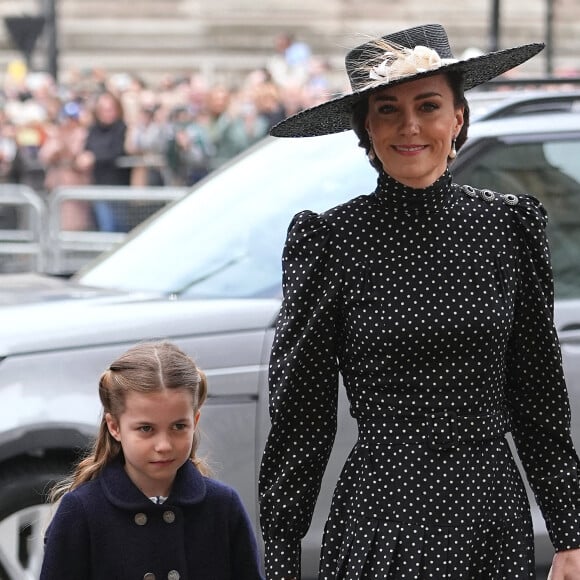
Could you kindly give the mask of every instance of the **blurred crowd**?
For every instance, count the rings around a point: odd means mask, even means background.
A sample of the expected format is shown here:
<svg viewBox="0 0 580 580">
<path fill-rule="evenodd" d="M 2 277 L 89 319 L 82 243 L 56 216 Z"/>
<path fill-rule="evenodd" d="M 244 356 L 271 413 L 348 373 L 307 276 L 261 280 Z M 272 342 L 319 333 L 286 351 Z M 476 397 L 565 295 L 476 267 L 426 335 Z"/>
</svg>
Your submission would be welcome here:
<svg viewBox="0 0 580 580">
<path fill-rule="evenodd" d="M 330 86 L 328 63 L 313 54 L 309 46 L 287 33 L 276 38 L 275 49 L 262 68 L 251 71 L 235 86 L 220 82 L 211 82 L 198 73 L 183 75 L 168 74 L 154 85 L 132 74 L 110 74 L 98 69 L 68 72 L 58 84 L 47 73 L 11 72 L 6 78 L 0 96 L 0 182 L 25 184 L 44 195 L 60 186 L 81 185 L 105 185 L 190 186 L 265 136 L 273 125 L 290 114 L 324 101 L 344 88 Z M 106 203 L 89 204 L 71 200 L 63 204 L 62 229 L 99 229 L 103 231 L 121 231 Z"/>
</svg>

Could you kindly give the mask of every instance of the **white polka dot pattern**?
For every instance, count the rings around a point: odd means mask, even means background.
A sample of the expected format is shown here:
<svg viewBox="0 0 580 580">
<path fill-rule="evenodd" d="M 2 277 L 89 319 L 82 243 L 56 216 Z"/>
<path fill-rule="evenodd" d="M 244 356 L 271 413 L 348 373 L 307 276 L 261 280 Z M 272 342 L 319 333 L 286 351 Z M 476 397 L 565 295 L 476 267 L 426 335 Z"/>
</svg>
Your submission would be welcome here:
<svg viewBox="0 0 580 580">
<path fill-rule="evenodd" d="M 580 546 L 580 491 L 577 456 L 569 434 L 570 415 L 558 341 L 552 318 L 553 287 L 543 208 L 532 196 L 503 195 L 453 184 L 448 172 L 429 188 L 414 191 L 381 174 L 377 190 L 319 215 L 306 210 L 297 215 L 290 226 L 283 257 L 284 295 L 270 361 L 270 410 L 272 425 L 260 471 L 260 508 L 268 579 L 300 576 L 300 540 L 307 531 L 336 430 L 338 376 L 341 372 L 353 414 L 359 425 L 359 438 L 338 481 L 325 531 L 319 579 L 534 579 L 533 535 L 526 493 L 503 433 L 510 429 L 557 550 Z M 433 428 L 445 439 L 442 447 L 430 444 L 429 421 L 443 417 Z"/>
</svg>

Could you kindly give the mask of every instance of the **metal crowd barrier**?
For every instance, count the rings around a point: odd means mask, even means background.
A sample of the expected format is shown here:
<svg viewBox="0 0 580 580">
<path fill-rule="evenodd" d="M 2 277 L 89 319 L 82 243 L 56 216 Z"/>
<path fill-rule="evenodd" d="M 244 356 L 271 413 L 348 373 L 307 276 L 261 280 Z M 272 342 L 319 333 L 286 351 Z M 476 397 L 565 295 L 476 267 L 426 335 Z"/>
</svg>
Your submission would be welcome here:
<svg viewBox="0 0 580 580">
<path fill-rule="evenodd" d="M 186 187 L 152 186 L 130 186 L 126 187 L 106 186 L 68 186 L 54 189 L 48 197 L 48 221 L 47 242 L 48 254 L 46 272 L 54 274 L 69 274 L 74 272 L 95 256 L 110 249 L 124 240 L 128 231 L 173 200 L 181 198 L 190 190 Z M 61 221 L 62 204 L 69 200 L 88 202 L 93 208 L 105 201 L 115 214 L 123 216 L 122 231 L 102 231 L 95 225 L 89 230 L 64 230 Z"/>
<path fill-rule="evenodd" d="M 46 205 L 42 197 L 31 188 L 22 184 L 0 184 L 0 272 L 7 273 L 38 271 L 44 271 L 46 264 Z"/>
</svg>

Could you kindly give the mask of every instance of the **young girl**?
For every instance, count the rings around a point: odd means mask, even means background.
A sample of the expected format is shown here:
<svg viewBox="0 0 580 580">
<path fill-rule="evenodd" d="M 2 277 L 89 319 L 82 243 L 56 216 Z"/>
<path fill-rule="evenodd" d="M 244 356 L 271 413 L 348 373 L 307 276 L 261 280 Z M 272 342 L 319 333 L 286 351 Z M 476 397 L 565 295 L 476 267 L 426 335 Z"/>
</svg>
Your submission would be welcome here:
<svg viewBox="0 0 580 580">
<path fill-rule="evenodd" d="M 47 532 L 41 580 L 72 579 L 78 580 L 103 579 L 187 580 L 191 579 L 232 580 L 254 580 L 262 578 L 254 533 L 239 497 L 232 488 L 207 477 L 208 468 L 196 455 L 198 441 L 196 429 L 207 390 L 205 375 L 188 356 L 171 342 L 139 343 L 121 356 L 101 375 L 99 393 L 103 408 L 100 428 L 91 454 L 79 463 L 72 477 L 55 487 L 51 499 L 61 501 Z"/>
</svg>

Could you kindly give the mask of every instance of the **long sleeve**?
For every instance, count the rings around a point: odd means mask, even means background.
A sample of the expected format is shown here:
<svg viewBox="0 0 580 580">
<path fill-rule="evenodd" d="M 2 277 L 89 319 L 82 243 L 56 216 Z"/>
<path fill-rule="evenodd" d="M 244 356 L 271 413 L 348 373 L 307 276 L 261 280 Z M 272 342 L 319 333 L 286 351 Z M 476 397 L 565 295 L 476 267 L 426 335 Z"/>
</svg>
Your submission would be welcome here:
<svg viewBox="0 0 580 580">
<path fill-rule="evenodd" d="M 515 317 L 509 352 L 507 373 L 508 385 L 507 395 L 513 422 L 512 433 L 529 482 L 543 514 L 553 544 L 556 550 L 580 547 L 580 465 L 570 434 L 570 406 L 563 372 L 560 347 L 553 319 L 553 281 L 549 248 L 545 232 L 547 220 L 544 208 L 532 196 L 522 196 L 514 211 L 521 235 L 522 253 Z"/>
<path fill-rule="evenodd" d="M 277 322 L 269 372 L 271 428 L 262 461 L 259 483 L 261 525 L 265 542 L 267 579 L 300 576 L 300 540 L 308 530 L 323 476 L 334 441 L 337 419 L 338 368 L 337 355 L 337 332 L 338 310 L 334 300 L 341 284 L 339 248 L 332 244 L 332 231 L 321 216 L 308 211 L 297 214 L 290 227 L 283 254 L 283 282 L 284 298 Z"/>
<path fill-rule="evenodd" d="M 42 580 L 61 580 L 67 578 L 75 578 L 88 580 L 92 579 L 90 549 L 90 538 L 87 521 L 81 504 L 73 494 L 67 493 L 62 498 L 46 533 L 44 556 L 40 578 Z"/>
</svg>

